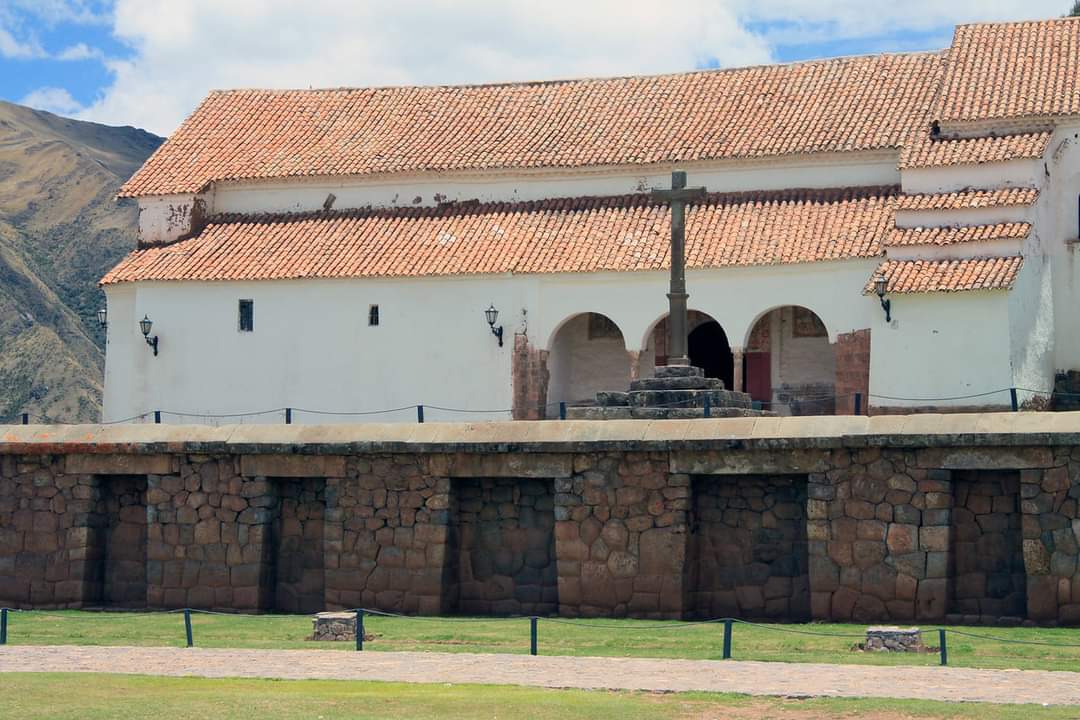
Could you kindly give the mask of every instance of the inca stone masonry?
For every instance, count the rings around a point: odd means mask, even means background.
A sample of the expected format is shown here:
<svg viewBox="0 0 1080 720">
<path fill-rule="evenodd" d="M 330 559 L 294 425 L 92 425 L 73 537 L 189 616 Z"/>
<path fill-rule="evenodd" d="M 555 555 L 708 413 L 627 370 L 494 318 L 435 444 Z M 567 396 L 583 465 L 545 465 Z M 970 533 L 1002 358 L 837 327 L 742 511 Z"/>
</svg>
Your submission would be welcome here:
<svg viewBox="0 0 1080 720">
<path fill-rule="evenodd" d="M 331 426 L 228 427 L 129 426 L 11 427 L 0 433 L 0 605 L 27 608 L 99 606 L 305 612 L 360 606 L 398 612 L 683 618 L 724 616 L 794 620 L 1080 623 L 1080 413 L 1004 413 L 983 415 L 781 418 L 702 420 Z"/>
</svg>

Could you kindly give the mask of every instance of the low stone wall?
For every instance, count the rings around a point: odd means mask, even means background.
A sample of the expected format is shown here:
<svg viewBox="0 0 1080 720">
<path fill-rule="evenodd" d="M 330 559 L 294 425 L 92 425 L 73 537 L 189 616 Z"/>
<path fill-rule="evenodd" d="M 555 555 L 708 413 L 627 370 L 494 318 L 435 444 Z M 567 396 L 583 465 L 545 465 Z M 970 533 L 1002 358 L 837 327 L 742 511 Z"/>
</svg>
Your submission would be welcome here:
<svg viewBox="0 0 1080 720">
<path fill-rule="evenodd" d="M 202 428 L 166 426 L 11 427 L 0 436 L 0 605 L 37 608 L 102 606 L 304 612 L 361 606 L 396 612 L 431 614 L 453 612 L 678 618 L 722 615 L 797 620 L 1016 622 L 1080 623 L 1080 414 L 1007 414 L 961 416 L 789 418 L 593 423 L 587 422 Z"/>
</svg>

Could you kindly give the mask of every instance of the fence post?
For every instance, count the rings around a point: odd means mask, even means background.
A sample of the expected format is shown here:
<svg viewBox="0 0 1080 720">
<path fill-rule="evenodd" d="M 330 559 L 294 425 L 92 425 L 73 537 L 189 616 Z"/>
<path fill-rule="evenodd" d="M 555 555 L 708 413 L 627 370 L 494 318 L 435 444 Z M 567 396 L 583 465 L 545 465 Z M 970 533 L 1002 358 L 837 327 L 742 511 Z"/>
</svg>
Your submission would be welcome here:
<svg viewBox="0 0 1080 720">
<path fill-rule="evenodd" d="M 29 414 L 27 413 L 22 413 L 21 417 L 22 425 L 28 425 L 29 423 Z"/>
<path fill-rule="evenodd" d="M 854 415 L 861 415 L 862 395 L 859 391 L 854 394 Z"/>
<path fill-rule="evenodd" d="M 946 631 L 943 627 L 939 629 L 940 657 L 940 666 L 947 666 L 948 662 Z"/>
<path fill-rule="evenodd" d="M 559 420 L 566 420 L 566 401 L 559 401 Z"/>
<path fill-rule="evenodd" d="M 1018 403 L 1017 389 L 1014 387 L 1010 389 L 1011 408 L 1013 412 L 1017 412 L 1019 408 Z"/>
<path fill-rule="evenodd" d="M 154 413 L 154 420 L 155 424 L 161 424 L 161 411 L 159 410 L 155 410 Z"/>
<path fill-rule="evenodd" d="M 0 609 L 0 645 L 5 645 L 7 641 L 8 613 L 8 608 Z"/>
<path fill-rule="evenodd" d="M 416 405 L 417 413 L 417 423 L 424 423 L 424 405 Z"/>
<path fill-rule="evenodd" d="M 365 631 L 364 630 L 364 609 L 356 609 L 356 630 L 355 634 L 356 638 L 356 651 L 362 651 Z"/>
<path fill-rule="evenodd" d="M 530 634 L 531 638 L 530 643 L 530 653 L 533 657 L 537 655 L 538 637 L 538 616 L 530 616 Z"/>
<path fill-rule="evenodd" d="M 732 637 L 733 621 L 730 619 L 725 619 L 724 622 L 723 649 L 722 659 L 731 659 L 731 649 Z"/>
<path fill-rule="evenodd" d="M 704 418 L 711 418 L 711 401 L 710 396 L 706 393 L 704 396 Z"/>
<path fill-rule="evenodd" d="M 184 608 L 184 617 L 186 636 L 187 647 L 189 648 L 193 647 L 193 640 L 191 620 L 191 612 L 189 608 Z"/>
<path fill-rule="evenodd" d="M 285 424 L 292 424 L 292 408 L 285 408 Z"/>
</svg>

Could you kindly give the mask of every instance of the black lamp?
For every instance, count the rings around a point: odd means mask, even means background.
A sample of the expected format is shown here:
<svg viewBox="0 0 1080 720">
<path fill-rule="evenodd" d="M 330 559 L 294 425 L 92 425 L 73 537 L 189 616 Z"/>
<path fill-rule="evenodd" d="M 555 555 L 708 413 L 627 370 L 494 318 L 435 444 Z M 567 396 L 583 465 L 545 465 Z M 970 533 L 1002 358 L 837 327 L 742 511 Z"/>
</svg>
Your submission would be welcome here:
<svg viewBox="0 0 1080 720">
<path fill-rule="evenodd" d="M 497 337 L 499 346 L 503 347 L 503 326 L 496 327 L 495 324 L 497 320 L 499 312 L 492 304 L 488 309 L 484 311 L 485 316 L 493 334 Z"/>
<path fill-rule="evenodd" d="M 145 314 L 143 319 L 139 321 L 140 328 L 146 342 L 153 350 L 154 357 L 158 355 L 158 338 L 156 335 L 151 338 L 150 334 L 152 327 L 152 322 Z"/>
<path fill-rule="evenodd" d="M 97 319 L 99 323 L 99 326 L 103 329 L 107 328 L 107 308 L 100 308 L 97 312 Z"/>
<path fill-rule="evenodd" d="M 875 291 L 879 298 L 882 307 L 885 313 L 887 323 L 891 322 L 891 300 L 884 298 L 887 291 L 887 277 L 883 274 L 877 274 L 874 279 Z"/>
</svg>

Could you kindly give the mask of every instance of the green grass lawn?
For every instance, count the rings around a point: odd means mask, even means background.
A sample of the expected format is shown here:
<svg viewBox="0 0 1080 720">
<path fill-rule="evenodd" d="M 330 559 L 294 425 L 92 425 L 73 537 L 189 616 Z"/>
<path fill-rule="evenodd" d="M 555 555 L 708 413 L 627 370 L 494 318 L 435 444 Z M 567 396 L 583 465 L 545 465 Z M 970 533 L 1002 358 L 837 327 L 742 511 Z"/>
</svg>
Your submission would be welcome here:
<svg viewBox="0 0 1080 720">
<path fill-rule="evenodd" d="M 579 655 L 700 658 L 720 660 L 724 625 L 630 620 L 559 621 L 540 619 L 538 648 L 543 655 Z M 96 644 L 100 646 L 185 646 L 184 615 L 159 613 L 91 612 L 87 611 L 9 612 L 9 642 L 13 644 Z M 529 621 L 525 619 L 455 619 L 451 617 L 387 617 L 367 615 L 365 629 L 376 638 L 365 643 L 364 651 L 409 650 L 432 652 L 486 652 L 527 653 L 529 648 Z M 862 636 L 865 625 L 736 625 L 731 639 L 734 660 L 891 665 L 937 665 L 937 654 L 867 653 L 851 650 L 858 637 L 831 637 L 795 634 L 791 632 Z M 1079 647 L 1045 647 L 970 638 L 948 635 L 949 664 L 962 667 L 1011 668 L 1062 670 L 1080 670 L 1080 628 L 963 628 L 957 630 L 1005 639 L 1072 644 Z M 311 618 L 306 615 L 192 615 L 193 642 L 203 648 L 292 648 L 353 651 L 353 642 L 313 642 L 306 639 L 311 633 Z M 937 646 L 936 631 L 927 634 L 926 643 Z"/>
<path fill-rule="evenodd" d="M 284 681 L 240 679 L 167 678 L 117 675 L 8 673 L 3 676 L 4 701 L 0 703 L 0 718 L 74 720 L 156 718 L 258 718 L 262 720 L 301 718 L 328 720 L 339 718 L 569 718 L 640 720 L 652 718 L 699 719 L 703 718 L 801 720 L 863 716 L 881 720 L 909 720 L 913 718 L 967 718 L 983 720 L 1062 720 L 1076 717 L 1076 708 L 864 699 L 819 699 L 803 700 L 695 693 L 665 694 L 545 689 L 504 686 L 389 683 L 345 681 Z"/>
<path fill-rule="evenodd" d="M 541 619 L 539 623 L 539 652 L 546 655 L 663 657 L 698 659 L 721 659 L 723 625 L 635 620 L 561 621 Z M 160 646 L 184 646 L 185 640 L 182 614 L 97 613 L 82 611 L 10 612 L 9 617 L 9 644 L 49 645 L 58 644 Z M 406 618 L 367 616 L 365 628 L 376 637 L 365 644 L 365 651 L 400 651 L 528 653 L 529 647 L 529 619 Z M 733 658 L 749 660 L 870 664 L 937 665 L 938 654 L 865 653 L 852 650 L 858 637 L 831 637 L 791 633 L 795 630 L 814 633 L 861 636 L 867 626 L 832 624 L 750 626 L 736 623 L 733 634 Z M 1050 628 L 956 628 L 965 631 L 1007 639 L 1076 645 L 1067 647 L 1013 644 L 948 635 L 949 665 L 969 667 L 1080 670 L 1080 629 Z M 193 614 L 193 633 L 196 646 L 227 648 L 293 648 L 353 651 L 353 642 L 332 643 L 307 641 L 311 631 L 311 617 L 294 615 L 230 616 Z M 926 635 L 926 644 L 938 645 L 936 631 Z"/>
</svg>

